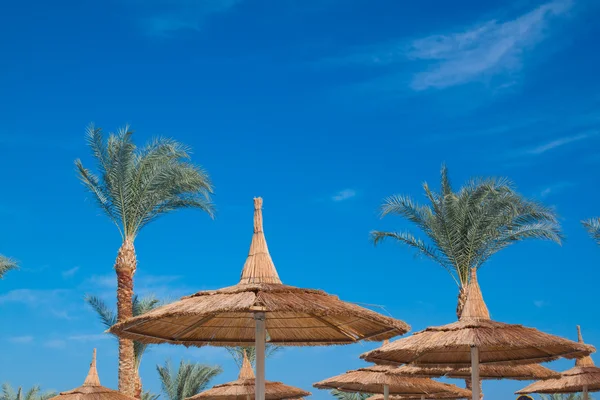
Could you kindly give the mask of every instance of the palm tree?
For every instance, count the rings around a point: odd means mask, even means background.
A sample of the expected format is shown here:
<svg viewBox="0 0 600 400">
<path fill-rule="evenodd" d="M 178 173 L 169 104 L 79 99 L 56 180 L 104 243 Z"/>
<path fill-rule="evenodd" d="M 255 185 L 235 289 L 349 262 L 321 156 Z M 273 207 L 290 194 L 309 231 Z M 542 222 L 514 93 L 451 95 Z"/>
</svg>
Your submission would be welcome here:
<svg viewBox="0 0 600 400">
<path fill-rule="evenodd" d="M 10 258 L 0 255 L 0 279 L 2 279 L 5 273 L 6 273 L 11 270 L 17 269 L 18 265 L 16 261 Z"/>
<path fill-rule="evenodd" d="M 592 238 L 599 244 L 600 244 L 600 218 L 593 218 L 582 222 L 585 228 L 589 233 Z"/>
<path fill-rule="evenodd" d="M 114 267 L 117 275 L 117 320 L 120 322 L 132 317 L 133 279 L 137 264 L 134 242 L 141 229 L 162 215 L 183 208 L 193 208 L 201 210 L 213 216 L 213 207 L 209 199 L 213 189 L 208 174 L 190 161 L 189 149 L 180 143 L 170 139 L 155 139 L 141 149 L 136 147 L 132 140 L 132 133 L 127 126 L 115 134 L 110 134 L 105 142 L 101 129 L 92 126 L 87 129 L 87 142 L 97 163 L 98 175 L 85 168 L 79 159 L 75 162 L 79 178 L 95 199 L 99 207 L 117 227 L 122 237 L 122 244 L 118 252 Z M 119 390 L 128 395 L 134 396 L 136 381 L 134 349 L 132 340 L 119 339 Z"/>
<path fill-rule="evenodd" d="M 351 393 L 349 392 L 343 392 L 335 389 L 330 392 L 332 396 L 339 400 L 365 400 L 370 397 L 371 397 L 371 394 L 356 392 Z"/>
<path fill-rule="evenodd" d="M 0 400 L 46 400 L 57 395 L 55 392 L 41 392 L 41 388 L 36 385 L 24 393 L 21 387 L 20 387 L 15 391 L 10 384 L 4 383 L 2 386 L 2 392 L 0 395 Z"/>
<path fill-rule="evenodd" d="M 141 396 L 141 400 L 157 400 L 160 396 L 160 395 L 152 393 L 153 392 L 147 391 L 143 391 L 143 392 Z"/>
<path fill-rule="evenodd" d="M 86 295 L 85 300 L 93 309 L 98 315 L 102 323 L 106 329 L 111 328 L 117 321 L 116 312 L 109 308 L 103 300 L 96 296 Z M 136 376 L 136 396 L 143 400 L 156 400 L 152 398 L 144 399 L 144 395 L 148 396 L 154 394 L 148 393 L 142 393 L 142 389 L 141 380 L 138 372 L 143 355 L 149 345 L 134 340 L 134 352 Z M 133 316 L 138 316 L 165 304 L 153 296 L 148 296 L 141 298 L 135 295 L 132 302 Z"/>
<path fill-rule="evenodd" d="M 255 366 L 256 357 L 255 346 L 236 346 L 234 347 L 226 347 L 227 350 L 234 359 L 239 368 L 241 368 L 244 357 L 245 352 L 250 362 L 253 367 Z M 271 345 L 267 344 L 265 350 L 265 356 L 269 357 L 282 349 L 282 346 Z"/>
<path fill-rule="evenodd" d="M 214 367 L 197 363 L 193 363 L 181 361 L 177 370 L 174 369 L 169 360 L 167 360 L 164 366 L 157 365 L 163 393 L 168 400 L 182 400 L 195 395 L 207 389 L 212 379 L 222 372 L 221 368 L 217 366 Z"/>
<path fill-rule="evenodd" d="M 386 199 L 381 207 L 381 217 L 391 214 L 400 216 L 412 223 L 424 233 L 426 240 L 418 238 L 407 232 L 391 232 L 375 231 L 371 233 L 375 244 L 389 238 L 417 250 L 417 253 L 430 259 L 442 266 L 452 277 L 459 288 L 457 316 L 460 317 L 465 299 L 470 270 L 479 268 L 495 253 L 514 243 L 528 239 L 542 239 L 561 243 L 561 233 L 555 212 L 539 203 L 526 199 L 514 190 L 512 183 L 506 179 L 473 179 L 455 193 L 450 183 L 447 168 L 443 166 L 441 172 L 441 193 L 433 192 L 425 182 L 423 186 L 429 205 L 420 205 L 407 196 L 396 195 Z"/>
</svg>

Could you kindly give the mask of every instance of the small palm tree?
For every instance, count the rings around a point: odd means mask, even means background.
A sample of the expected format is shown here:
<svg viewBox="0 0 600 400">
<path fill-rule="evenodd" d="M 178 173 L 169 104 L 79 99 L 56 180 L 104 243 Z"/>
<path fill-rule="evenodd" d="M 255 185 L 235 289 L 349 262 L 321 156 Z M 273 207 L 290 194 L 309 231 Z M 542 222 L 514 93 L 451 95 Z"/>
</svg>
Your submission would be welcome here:
<svg viewBox="0 0 600 400">
<path fill-rule="evenodd" d="M 98 175 L 85 168 L 79 159 L 75 162 L 80 180 L 92 195 L 103 212 L 117 226 L 122 238 L 122 244 L 118 252 L 114 267 L 117 275 L 117 320 L 121 322 L 133 316 L 133 279 L 137 264 L 134 242 L 141 229 L 162 215 L 184 208 L 192 208 L 201 210 L 212 216 L 213 208 L 210 199 L 213 189 L 207 173 L 190 162 L 189 149 L 179 142 L 169 139 L 157 139 L 140 149 L 132 142 L 132 132 L 126 127 L 104 139 L 101 129 L 90 126 L 87 131 L 87 142 L 97 163 Z M 119 390 L 128 395 L 135 396 L 135 384 L 136 380 L 134 346 L 131 340 L 119 339 Z"/>
<path fill-rule="evenodd" d="M 161 383 L 163 393 L 168 400 L 182 400 L 195 395 L 207 389 L 212 379 L 222 372 L 221 368 L 217 366 L 211 366 L 195 363 L 181 361 L 176 371 L 168 359 L 163 366 L 157 365 L 157 368 Z"/>
<path fill-rule="evenodd" d="M 16 261 L 10 258 L 0 255 L 0 279 L 2 279 L 5 273 L 6 273 L 11 270 L 17 269 L 18 265 Z"/>
<path fill-rule="evenodd" d="M 356 392 L 351 393 L 349 392 L 345 392 L 333 389 L 330 393 L 332 394 L 332 396 L 339 400 L 365 400 L 371 396 L 371 394 Z"/>
<path fill-rule="evenodd" d="M 117 317 L 115 311 L 109 308 L 103 300 L 96 296 L 86 295 L 85 300 L 96 312 L 105 328 L 109 330 L 117 321 Z M 148 347 L 148 344 L 136 341 L 134 341 L 134 352 L 136 375 L 136 396 L 144 400 L 156 400 L 151 398 L 144 399 L 143 395 L 154 395 L 148 392 L 142 393 L 141 379 L 139 377 L 139 368 L 143 356 Z M 150 311 L 164 304 L 153 296 L 147 296 L 140 299 L 136 294 L 133 299 L 133 316 L 137 316 Z"/>
<path fill-rule="evenodd" d="M 25 392 L 20 387 L 15 391 L 10 384 L 4 383 L 2 386 L 2 392 L 0 396 L 0 400 L 46 400 L 57 395 L 55 394 L 57 393 L 49 391 L 47 392 L 42 392 L 40 387 L 36 385 L 32 387 L 32 388 Z"/>
<path fill-rule="evenodd" d="M 447 168 L 443 166 L 441 172 L 441 192 L 433 192 L 426 182 L 423 186 L 429 205 L 420 205 L 407 196 L 396 195 L 386 199 L 381 207 L 382 217 L 390 214 L 402 217 L 410 222 L 423 232 L 426 239 L 418 238 L 407 232 L 393 232 L 373 231 L 372 235 L 375 245 L 385 239 L 390 239 L 414 249 L 420 254 L 434 261 L 448 271 L 459 288 L 457 317 L 462 313 L 471 269 L 478 269 L 495 253 L 517 242 L 529 239 L 541 239 L 561 243 L 561 233 L 555 212 L 539 203 L 526 199 L 514 190 L 512 183 L 505 179 L 476 179 L 469 182 L 458 191 L 454 191 L 450 183 Z"/>
<path fill-rule="evenodd" d="M 600 244 L 600 218 L 593 218 L 582 222 L 585 228 L 589 233 L 592 238 L 599 244 Z"/>
<path fill-rule="evenodd" d="M 241 368 L 245 352 L 248 359 L 253 367 L 255 366 L 256 357 L 255 346 L 237 346 L 235 347 L 226 347 L 227 350 L 234 359 L 239 368 Z M 283 348 L 280 346 L 271 345 L 267 344 L 265 350 L 265 357 L 270 357 Z"/>
</svg>

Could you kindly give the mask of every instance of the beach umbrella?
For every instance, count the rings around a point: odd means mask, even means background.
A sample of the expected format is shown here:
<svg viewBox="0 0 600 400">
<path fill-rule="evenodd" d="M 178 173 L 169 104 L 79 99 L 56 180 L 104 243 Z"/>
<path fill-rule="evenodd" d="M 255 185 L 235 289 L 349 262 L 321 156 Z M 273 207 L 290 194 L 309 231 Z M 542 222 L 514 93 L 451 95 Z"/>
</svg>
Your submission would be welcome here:
<svg viewBox="0 0 600 400">
<path fill-rule="evenodd" d="M 430 398 L 434 395 L 443 395 L 456 396 L 450 398 L 467 398 L 472 394 L 469 390 L 460 388 L 454 385 L 441 383 L 428 378 L 419 378 L 402 376 L 390 373 L 396 367 L 376 365 L 346 372 L 346 373 L 315 383 L 313 386 L 320 389 L 335 389 L 348 392 L 359 392 L 375 394 L 383 394 L 384 400 L 387 400 L 390 395 L 412 396 Z"/>
<path fill-rule="evenodd" d="M 187 400 L 213 399 L 216 400 L 238 400 L 240 399 L 249 400 L 255 396 L 255 376 L 251 365 L 245 352 L 244 356 L 238 379 L 239 380 L 223 384 L 217 385 L 210 389 L 188 398 Z M 265 381 L 265 400 L 300 399 L 311 394 L 301 389 L 276 382 Z"/>
<path fill-rule="evenodd" d="M 555 360 L 560 357 L 575 358 L 588 355 L 595 349 L 591 346 L 574 342 L 557 336 L 546 334 L 535 329 L 522 326 L 503 323 L 491 320 L 478 283 L 475 269 L 472 269 L 470 283 L 467 290 L 467 298 L 464 309 L 459 321 L 439 327 L 430 327 L 409 337 L 397 340 L 360 356 L 365 360 L 381 364 L 415 364 L 421 366 L 471 367 L 471 377 L 473 386 L 472 395 L 473 400 L 479 400 L 480 394 L 479 363 L 512 364 L 528 364 Z"/>
<path fill-rule="evenodd" d="M 479 368 L 479 375 L 480 379 L 490 380 L 495 379 L 528 380 L 544 380 L 560 377 L 559 373 L 543 366 L 538 364 L 518 365 L 506 365 L 482 364 Z M 413 365 L 403 365 L 390 371 L 390 373 L 406 376 L 421 377 L 444 377 L 456 379 L 467 379 L 471 377 L 472 372 L 470 367 L 457 368 L 445 366 L 430 367 L 425 367 Z"/>
<path fill-rule="evenodd" d="M 519 394 L 542 393 L 546 394 L 559 393 L 574 393 L 583 392 L 583 399 L 587 400 L 588 396 L 588 392 L 593 392 L 600 391 L 600 368 L 596 367 L 590 356 L 586 356 L 576 360 L 575 367 L 561 373 L 560 377 L 544 381 L 535 382 L 523 389 L 515 393 Z M 584 343 L 581 333 L 580 327 L 577 326 L 579 343 Z"/>
<path fill-rule="evenodd" d="M 269 252 L 263 230 L 262 211 L 262 199 L 257 197 L 254 201 L 254 231 L 249 253 L 242 271 L 241 278 L 237 285 L 218 290 L 202 291 L 144 314 L 114 325 L 109 331 L 119 336 L 145 343 L 165 343 L 201 346 L 206 345 L 229 346 L 256 345 L 256 400 L 264 400 L 265 356 L 265 343 L 294 346 L 330 345 L 355 343 L 362 340 L 381 341 L 407 332 L 411 328 L 405 323 L 351 303 L 343 302 L 337 297 L 320 290 L 303 289 L 282 284 Z"/>
<path fill-rule="evenodd" d="M 463 399 L 467 399 L 471 394 L 470 390 L 466 395 L 462 395 L 447 393 L 427 395 L 415 396 L 404 396 L 394 395 L 389 397 L 389 400 L 442 400 Z M 384 396 L 380 394 L 376 394 L 367 398 L 366 400 L 384 400 Z"/>
<path fill-rule="evenodd" d="M 101 386 L 96 367 L 96 350 L 94 348 L 92 360 L 88 374 L 82 386 L 69 391 L 62 392 L 48 400 L 136 400 L 135 398 L 127 396 L 117 391 Z"/>
</svg>

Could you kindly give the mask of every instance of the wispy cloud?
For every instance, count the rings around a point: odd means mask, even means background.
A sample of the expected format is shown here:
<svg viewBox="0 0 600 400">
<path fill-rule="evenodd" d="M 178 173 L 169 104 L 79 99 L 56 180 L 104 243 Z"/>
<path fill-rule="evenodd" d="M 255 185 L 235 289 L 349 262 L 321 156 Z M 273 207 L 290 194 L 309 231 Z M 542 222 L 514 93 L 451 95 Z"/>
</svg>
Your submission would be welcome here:
<svg viewBox="0 0 600 400">
<path fill-rule="evenodd" d="M 48 340 L 45 342 L 44 343 L 44 347 L 46 347 L 56 349 L 61 349 L 66 347 L 66 341 L 64 340 L 58 339 L 54 339 L 52 340 Z"/>
<path fill-rule="evenodd" d="M 113 337 L 108 334 L 75 334 L 77 335 L 72 335 L 67 338 L 70 340 L 82 342 L 95 342 L 99 340 L 106 340 L 112 338 L 110 337 Z"/>
<path fill-rule="evenodd" d="M 63 279 L 67 279 L 73 277 L 79 269 L 79 267 L 77 266 L 70 269 L 62 271 L 61 276 L 62 274 Z"/>
<path fill-rule="evenodd" d="M 330 198 L 335 202 L 338 202 L 342 201 L 347 200 L 356 196 L 357 194 L 356 190 L 350 189 L 345 189 L 338 192 Z"/>
<path fill-rule="evenodd" d="M 557 182 L 547 186 L 543 187 L 539 193 L 540 197 L 545 198 L 562 192 L 569 188 L 570 188 L 576 185 L 572 182 L 569 182 L 566 181 L 562 182 Z"/>
<path fill-rule="evenodd" d="M 591 131 L 587 132 L 566 136 L 561 137 L 539 145 L 529 148 L 524 151 L 525 154 L 534 155 L 541 155 L 550 151 L 555 150 L 561 147 L 571 144 L 592 138 L 598 135 L 599 131 Z"/>
<path fill-rule="evenodd" d="M 25 335 L 27 336 L 17 336 L 8 338 L 8 341 L 12 343 L 19 344 L 27 344 L 33 342 L 34 339 L 33 336 Z"/>
<path fill-rule="evenodd" d="M 200 30 L 206 19 L 213 15 L 226 12 L 234 8 L 234 7 L 243 0 L 203 0 L 199 1 L 187 0 L 122 0 L 124 4 L 131 9 L 145 33 L 151 36 L 168 37 L 179 31 L 196 31 Z"/>
<path fill-rule="evenodd" d="M 493 78 L 502 77 L 506 79 L 495 81 L 494 90 L 506 89 L 516 84 L 516 74 L 522 69 L 524 61 L 530 50 L 550 36 L 550 25 L 553 20 L 565 16 L 572 6 L 572 0 L 554 0 L 511 19 L 492 19 L 449 32 L 430 35 L 409 41 L 403 39 L 383 45 L 372 46 L 345 57 L 326 61 L 325 64 L 348 65 L 360 65 L 374 67 L 385 67 L 386 75 L 376 79 L 375 84 L 384 84 L 386 91 L 396 82 L 396 87 L 407 86 L 416 91 L 431 89 L 442 89 L 477 81 L 488 82 Z"/>
<path fill-rule="evenodd" d="M 32 306 L 51 303 L 56 298 L 68 292 L 69 291 L 61 289 L 47 290 L 17 289 L 8 292 L 0 296 L 0 304 L 7 303 L 19 303 Z"/>
<path fill-rule="evenodd" d="M 546 304 L 546 302 L 542 300 L 536 300 L 532 303 L 534 303 L 535 307 L 540 308 L 544 307 Z"/>
</svg>

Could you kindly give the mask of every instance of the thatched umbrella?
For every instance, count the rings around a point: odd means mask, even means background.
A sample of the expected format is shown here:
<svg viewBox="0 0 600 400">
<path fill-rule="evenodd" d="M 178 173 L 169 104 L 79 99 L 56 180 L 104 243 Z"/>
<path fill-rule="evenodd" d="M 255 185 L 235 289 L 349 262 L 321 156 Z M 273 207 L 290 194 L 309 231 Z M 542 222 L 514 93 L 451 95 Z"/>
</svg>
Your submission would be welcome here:
<svg viewBox="0 0 600 400">
<path fill-rule="evenodd" d="M 511 366 L 507 365 L 483 364 L 479 366 L 479 378 L 489 380 L 496 379 L 527 380 L 544 380 L 560 377 L 559 373 L 538 364 L 518 365 Z M 456 368 L 445 366 L 440 366 L 434 367 L 428 366 L 404 365 L 393 369 L 390 373 L 406 376 L 421 377 L 444 377 L 456 379 L 467 379 L 471 377 L 471 367 Z"/>
<path fill-rule="evenodd" d="M 588 399 L 588 392 L 600 391 L 600 368 L 596 367 L 590 356 L 586 356 L 576 360 L 575 367 L 561 373 L 559 378 L 543 381 L 535 382 L 523 389 L 515 393 L 519 394 L 540 393 L 550 394 L 555 393 L 572 393 L 583 392 L 584 400 Z M 578 342 L 584 344 L 581 332 L 580 327 L 578 325 Z"/>
<path fill-rule="evenodd" d="M 469 393 L 465 395 L 451 394 L 439 394 L 415 396 L 399 396 L 395 395 L 389 397 L 389 400 L 441 400 L 467 399 L 470 395 L 470 391 L 467 392 Z M 384 396 L 380 394 L 376 394 L 367 398 L 366 400 L 384 400 Z"/>
<path fill-rule="evenodd" d="M 303 289 L 282 284 L 269 253 L 263 230 L 262 215 L 262 199 L 257 197 L 254 201 L 254 231 L 249 253 L 238 284 L 227 288 L 210 291 L 203 291 L 117 324 L 109 330 L 117 335 L 145 343 L 165 343 L 201 346 L 205 345 L 234 346 L 256 344 L 256 400 L 264 400 L 264 366 L 266 342 L 280 345 L 301 346 L 348 344 L 364 340 L 379 341 L 406 333 L 410 328 L 405 322 L 384 316 L 355 304 L 343 302 L 339 298 L 319 290 Z"/>
<path fill-rule="evenodd" d="M 82 386 L 69 391 L 63 392 L 48 400 L 136 400 L 135 398 L 127 396 L 117 391 L 101 386 L 96 367 L 96 349 L 94 349 L 92 360 L 88 374 Z"/>
<path fill-rule="evenodd" d="M 249 400 L 255 396 L 255 376 L 251 365 L 245 352 L 238 380 L 216 386 L 189 398 L 185 400 L 202 400 L 206 399 L 219 400 L 235 400 L 244 399 Z M 312 394 L 301 389 L 286 385 L 282 383 L 265 381 L 265 400 L 299 399 Z"/>
<path fill-rule="evenodd" d="M 459 321 L 439 327 L 431 327 L 403 339 L 398 340 L 362 355 L 361 358 L 381 364 L 406 364 L 413 363 L 420 366 L 432 366 L 471 367 L 471 375 L 473 387 L 472 394 L 473 400 L 479 400 L 480 392 L 479 363 L 512 364 L 526 364 L 549 361 L 562 357 L 575 358 L 588 355 L 595 349 L 591 346 L 578 343 L 556 336 L 543 333 L 535 329 L 517 325 L 511 325 L 491 320 L 477 280 L 476 272 L 473 268 L 471 272 L 471 281 L 468 287 L 466 304 Z"/>
<path fill-rule="evenodd" d="M 395 367 L 376 365 L 346 372 L 346 373 L 315 383 L 313 386 L 320 389 L 336 389 L 348 392 L 359 392 L 375 394 L 383 394 L 384 400 L 390 395 L 413 396 L 422 397 L 420 396 L 430 397 L 434 395 L 444 395 L 457 396 L 451 398 L 465 398 L 470 396 L 471 392 L 453 385 L 437 382 L 428 378 L 419 378 L 402 376 L 390 373 Z"/>
</svg>

